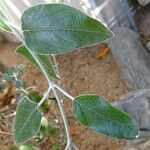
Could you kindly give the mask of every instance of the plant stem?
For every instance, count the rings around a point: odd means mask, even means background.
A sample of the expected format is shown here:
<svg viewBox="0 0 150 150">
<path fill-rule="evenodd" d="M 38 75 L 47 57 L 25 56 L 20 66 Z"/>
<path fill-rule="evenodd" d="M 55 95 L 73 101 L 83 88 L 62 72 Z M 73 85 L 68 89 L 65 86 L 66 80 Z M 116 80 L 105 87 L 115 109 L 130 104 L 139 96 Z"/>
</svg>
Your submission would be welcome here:
<svg viewBox="0 0 150 150">
<path fill-rule="evenodd" d="M 2 132 L 1 130 L 0 135 L 1 137 L 1 135 L 4 136 L 13 136 L 13 134 L 9 132 Z"/>
<path fill-rule="evenodd" d="M 60 79 L 58 82 L 58 85 L 61 86 L 61 77 L 60 74 L 58 67 L 58 63 L 54 54 L 52 55 L 53 59 L 54 67 L 56 71 L 56 75 L 57 74 L 59 79 Z"/>
<path fill-rule="evenodd" d="M 38 64 L 39 65 L 47 80 L 49 84 L 49 85 L 53 91 L 57 101 L 61 114 L 63 119 L 66 132 L 67 138 L 67 145 L 70 145 L 68 148 L 70 149 L 68 150 L 71 150 L 70 146 L 71 146 L 72 140 L 70 135 L 70 131 L 68 122 L 65 112 L 64 108 L 61 102 L 61 100 L 56 90 L 55 89 L 54 84 L 50 77 L 48 76 L 47 71 L 45 68 L 45 67 L 41 62 L 39 58 L 36 54 L 30 51 L 28 52 L 30 52 L 32 56 Z M 42 104 L 45 99 L 44 99 L 40 101 L 41 103 Z"/>
<path fill-rule="evenodd" d="M 58 90 L 63 94 L 73 101 L 74 101 L 74 97 L 73 97 L 61 88 L 54 83 L 54 87 L 58 89 L 56 90 Z"/>
<path fill-rule="evenodd" d="M 62 117 L 64 121 L 64 125 L 66 130 L 67 140 L 67 145 L 71 145 L 67 148 L 69 148 L 69 150 L 71 149 L 72 140 L 70 135 L 70 131 L 67 118 L 66 115 L 63 105 L 61 101 L 61 98 L 59 96 L 57 91 L 56 90 L 53 82 L 51 82 L 52 86 L 52 89 L 54 93 L 55 98 L 56 97 L 59 108 L 62 115 Z"/>
<path fill-rule="evenodd" d="M 37 107 L 41 106 L 46 99 L 49 95 L 50 92 L 52 88 L 50 86 L 47 91 L 44 95 L 40 102 L 39 102 Z"/>
<path fill-rule="evenodd" d="M 13 110 L 16 106 L 13 106 L 5 108 L 0 111 L 0 114 L 8 112 L 9 110 Z"/>
<path fill-rule="evenodd" d="M 51 89 L 52 89 L 56 98 L 61 114 L 63 119 L 66 132 L 67 138 L 67 143 L 66 150 L 68 149 L 71 150 L 72 148 L 71 149 L 72 145 L 72 140 L 70 135 L 70 131 L 68 122 L 65 112 L 63 105 L 61 102 L 61 100 L 55 88 L 56 87 L 58 88 L 53 82 L 51 78 L 48 75 L 47 70 L 43 64 L 42 64 L 40 59 L 39 59 L 38 55 L 29 50 L 30 53 L 37 63 L 41 69 L 48 82 L 49 86 L 49 88 L 42 100 L 39 102 L 38 106 L 40 106 L 42 104 L 49 93 Z M 24 38 L 20 32 L 16 29 L 13 27 L 9 25 L 8 25 L 20 40 L 25 44 L 24 39 Z M 64 92 L 63 93 L 73 100 L 74 98 L 72 97 L 64 91 L 62 90 L 60 90 Z M 7 24 L 6 20 L 2 20 L 5 21 L 3 22 Z M 60 87 L 59 90 L 61 89 Z"/>
<path fill-rule="evenodd" d="M 24 90 L 26 89 L 21 88 L 20 89 L 23 93 L 28 94 L 28 91 Z"/>
<path fill-rule="evenodd" d="M 19 33 L 21 32 L 17 32 L 19 31 L 12 25 L 10 25 L 10 21 L 9 23 L 5 18 L 0 15 L 0 19 L 10 28 L 20 41 L 23 42 L 24 41 L 23 36 Z"/>
<path fill-rule="evenodd" d="M 65 129 L 66 129 L 67 141 L 67 145 L 71 145 L 67 148 L 70 150 L 72 149 L 70 148 L 72 143 L 72 140 L 70 135 L 70 131 L 67 118 L 65 112 L 64 108 L 61 102 L 61 100 L 54 86 L 54 84 L 51 78 L 48 76 L 47 71 L 45 68 L 45 67 L 40 61 L 38 57 L 36 57 L 36 54 L 30 51 L 30 52 L 32 56 L 38 64 L 40 67 L 45 76 L 46 77 L 49 84 L 49 85 L 53 91 L 55 96 L 60 110 L 64 123 Z M 42 101 L 41 99 L 40 103 Z"/>
<path fill-rule="evenodd" d="M 13 76 L 17 82 L 17 79 L 18 81 L 17 75 L 14 71 Z"/>
<path fill-rule="evenodd" d="M 71 147 L 72 140 L 70 135 L 70 131 L 67 119 L 64 108 L 61 102 L 61 100 L 54 86 L 54 84 L 50 77 L 48 76 L 47 71 L 45 68 L 45 67 L 40 61 L 38 57 L 36 57 L 36 54 L 30 51 L 30 52 L 32 56 L 38 64 L 40 67 L 45 76 L 46 77 L 49 84 L 49 85 L 53 91 L 55 96 L 60 110 L 64 123 L 65 129 L 66 129 L 67 141 L 67 145 L 70 145 Z M 68 149 L 71 150 L 71 148 Z"/>
<path fill-rule="evenodd" d="M 13 113 L 6 116 L 5 115 L 5 119 L 8 118 L 12 117 L 16 115 L 16 111 L 14 112 Z"/>
</svg>

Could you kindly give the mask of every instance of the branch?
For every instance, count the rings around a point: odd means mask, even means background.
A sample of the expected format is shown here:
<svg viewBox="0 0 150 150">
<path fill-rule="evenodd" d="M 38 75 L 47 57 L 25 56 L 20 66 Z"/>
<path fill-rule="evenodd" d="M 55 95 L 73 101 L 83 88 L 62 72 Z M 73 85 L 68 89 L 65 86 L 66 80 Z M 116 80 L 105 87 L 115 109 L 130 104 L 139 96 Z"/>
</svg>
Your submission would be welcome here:
<svg viewBox="0 0 150 150">
<path fill-rule="evenodd" d="M 9 132 L 4 132 L 0 131 L 0 136 L 13 136 L 13 134 Z"/>
<path fill-rule="evenodd" d="M 7 108 L 2 110 L 1 112 L 0 110 L 0 114 L 5 113 L 10 110 L 16 108 L 16 106 L 14 106 Z"/>
<path fill-rule="evenodd" d="M 39 65 L 47 80 L 49 84 L 49 85 L 52 89 L 56 98 L 61 114 L 64 122 L 65 130 L 66 128 L 67 141 L 67 145 L 71 145 L 72 144 L 72 140 L 70 135 L 70 131 L 67 119 L 64 108 L 61 102 L 61 100 L 56 90 L 55 89 L 54 84 L 52 80 L 48 75 L 47 70 L 46 71 L 45 67 L 41 62 L 37 56 L 36 58 L 36 54 L 30 51 L 30 52 L 32 56 L 38 64 Z M 71 148 L 68 149 L 71 150 Z"/>
<path fill-rule="evenodd" d="M 70 134 L 70 131 L 67 119 L 63 105 L 61 101 L 61 99 L 58 94 L 55 88 L 54 83 L 51 83 L 52 87 L 52 89 L 57 100 L 58 105 L 61 113 L 62 115 L 62 117 L 64 121 L 64 125 L 66 130 L 67 140 L 67 145 L 71 145 L 67 148 L 71 149 L 72 141 Z"/>
<path fill-rule="evenodd" d="M 41 106 L 45 100 L 46 100 L 49 95 L 50 92 L 52 88 L 50 86 L 47 91 L 44 95 L 40 102 L 39 102 L 37 107 Z"/>
<path fill-rule="evenodd" d="M 54 87 L 58 89 L 56 90 L 58 90 L 63 94 L 73 101 L 74 101 L 74 97 L 73 97 L 61 88 L 54 83 Z"/>
<path fill-rule="evenodd" d="M 67 138 L 67 143 L 66 150 L 68 149 L 71 150 L 73 146 L 72 144 L 72 140 L 70 135 L 70 131 L 67 119 L 63 105 L 61 102 L 61 100 L 55 88 L 57 87 L 58 88 L 53 82 L 51 78 L 49 76 L 47 70 L 43 64 L 42 64 L 40 59 L 39 59 L 38 55 L 29 50 L 30 53 L 37 63 L 41 69 L 48 82 L 49 86 L 49 88 L 47 92 L 43 98 L 39 103 L 38 106 L 40 106 L 42 104 L 52 88 L 53 91 L 55 96 L 58 103 L 59 108 L 63 119 L 66 132 Z M 22 34 L 15 28 L 9 25 L 8 25 L 16 35 L 24 44 L 25 45 L 26 45 L 24 41 L 24 38 Z M 66 94 L 68 93 L 64 92 L 63 93 L 68 96 L 73 100 L 74 98 Z M 8 23 L 4 20 L 6 24 Z M 60 87 L 59 90 L 61 89 Z M 63 91 L 62 89 L 61 91 Z"/>
<path fill-rule="evenodd" d="M 58 82 L 58 85 L 61 86 L 61 77 L 60 74 L 58 67 L 58 63 L 54 54 L 52 55 L 53 59 L 54 67 L 56 71 L 56 75 L 57 74 L 59 79 L 60 79 Z"/>
</svg>

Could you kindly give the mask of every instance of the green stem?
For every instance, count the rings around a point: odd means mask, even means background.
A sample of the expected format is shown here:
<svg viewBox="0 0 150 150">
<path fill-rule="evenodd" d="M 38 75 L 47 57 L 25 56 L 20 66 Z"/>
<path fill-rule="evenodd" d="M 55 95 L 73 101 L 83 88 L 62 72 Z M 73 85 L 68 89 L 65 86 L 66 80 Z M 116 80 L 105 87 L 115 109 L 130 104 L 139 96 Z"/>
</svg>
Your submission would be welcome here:
<svg viewBox="0 0 150 150">
<path fill-rule="evenodd" d="M 40 107 L 47 98 L 48 97 L 51 90 L 51 87 L 49 87 L 47 91 L 44 95 L 44 96 L 40 102 L 39 102 L 37 107 Z"/>
</svg>

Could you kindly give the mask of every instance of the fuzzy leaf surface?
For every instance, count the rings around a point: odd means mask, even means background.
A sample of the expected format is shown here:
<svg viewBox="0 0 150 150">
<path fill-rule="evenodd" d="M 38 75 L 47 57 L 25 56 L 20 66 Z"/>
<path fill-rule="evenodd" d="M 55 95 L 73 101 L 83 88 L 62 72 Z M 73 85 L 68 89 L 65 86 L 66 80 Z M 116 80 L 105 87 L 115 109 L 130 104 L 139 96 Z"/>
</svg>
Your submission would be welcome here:
<svg viewBox="0 0 150 150">
<path fill-rule="evenodd" d="M 37 55 L 41 61 L 43 65 L 44 65 L 47 70 L 49 76 L 54 78 L 58 78 L 57 77 L 54 70 L 53 65 L 51 61 L 52 60 L 50 60 L 48 55 Z M 37 63 L 30 53 L 28 49 L 27 50 L 26 46 L 22 45 L 20 46 L 16 49 L 16 53 L 17 53 L 24 57 L 32 64 L 37 68 L 40 69 L 39 65 Z"/>
<path fill-rule="evenodd" d="M 40 128 L 41 121 L 42 115 L 38 110 L 37 108 L 37 104 L 29 100 L 27 97 L 23 97 L 21 101 L 19 103 L 17 107 L 16 114 L 15 119 L 14 117 L 13 128 L 14 138 L 15 142 L 20 143 L 26 142 L 28 140 L 32 137 L 36 135 L 38 132 Z"/>
<path fill-rule="evenodd" d="M 96 20 L 86 15 L 82 12 L 81 11 L 69 6 L 62 4 L 41 4 L 36 6 L 35 6 L 28 9 L 23 13 L 21 21 L 22 21 L 22 27 L 23 33 L 27 47 L 32 51 L 33 51 L 39 54 L 53 54 L 64 53 L 80 47 L 83 47 L 99 43 L 111 37 L 113 35 L 112 34 L 103 24 Z"/>
<path fill-rule="evenodd" d="M 96 95 L 82 95 L 77 97 L 76 97 L 74 102 L 73 105 L 73 110 L 74 116 L 78 121 L 86 126 L 90 127 L 90 128 L 99 133 L 102 133 L 108 136 L 121 139 L 135 139 L 138 134 L 138 127 L 133 118 L 128 115 L 117 108 L 112 106 L 104 97 Z"/>
</svg>

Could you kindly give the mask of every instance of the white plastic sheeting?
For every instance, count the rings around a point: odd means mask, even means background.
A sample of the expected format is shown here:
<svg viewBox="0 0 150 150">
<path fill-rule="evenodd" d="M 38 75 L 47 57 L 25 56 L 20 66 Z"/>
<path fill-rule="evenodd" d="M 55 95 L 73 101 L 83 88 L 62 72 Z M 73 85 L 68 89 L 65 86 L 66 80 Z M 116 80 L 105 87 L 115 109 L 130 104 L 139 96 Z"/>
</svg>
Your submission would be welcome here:
<svg viewBox="0 0 150 150">
<path fill-rule="evenodd" d="M 88 15 L 99 20 L 111 29 L 115 26 L 122 26 L 131 28 L 135 30 L 136 30 L 136 28 L 133 17 L 133 11 L 132 13 L 133 6 L 129 7 L 128 4 L 128 0 L 64 0 L 64 3 L 71 6 L 75 7 L 79 9 Z M 38 5 L 36 4 L 43 3 L 55 3 L 59 1 L 57 0 L 4 0 L 5 3 L 13 22 L 17 25 L 20 26 L 20 19 L 22 14 L 24 10 L 31 6 Z"/>
<path fill-rule="evenodd" d="M 4 0 L 4 4 L 5 3 L 10 16 L 11 16 L 12 20 L 16 25 L 20 26 L 21 22 L 20 24 L 20 19 L 22 14 L 28 7 L 36 5 L 42 3 L 55 3 L 59 1 L 57 0 Z M 64 3 L 68 5 L 72 6 L 79 9 L 84 12 L 88 15 L 93 17 L 95 18 L 94 12 L 93 14 L 92 11 L 93 13 L 90 3 L 89 4 L 88 0 L 65 0 Z"/>
<path fill-rule="evenodd" d="M 104 23 L 111 29 L 115 26 L 121 26 L 134 29 L 135 30 L 136 30 L 136 26 L 134 21 L 133 12 L 134 7 L 133 5 L 129 6 L 129 1 L 133 1 L 131 0 L 88 0 L 90 1 L 92 6 L 91 7 L 93 8 L 93 12 L 99 20 L 100 20 Z"/>
</svg>

